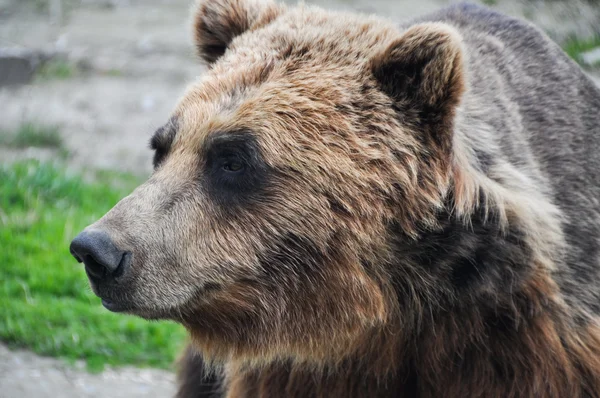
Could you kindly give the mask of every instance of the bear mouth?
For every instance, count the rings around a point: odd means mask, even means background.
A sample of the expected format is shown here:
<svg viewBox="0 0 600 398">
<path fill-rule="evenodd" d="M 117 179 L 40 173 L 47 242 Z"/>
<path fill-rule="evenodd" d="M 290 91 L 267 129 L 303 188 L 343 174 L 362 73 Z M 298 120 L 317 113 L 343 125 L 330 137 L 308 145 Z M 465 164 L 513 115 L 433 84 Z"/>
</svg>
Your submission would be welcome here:
<svg viewBox="0 0 600 398">
<path fill-rule="evenodd" d="M 102 306 L 109 311 L 115 313 L 125 313 L 151 320 L 168 319 L 177 321 L 179 318 L 173 318 L 174 308 L 178 307 L 177 305 L 169 306 L 165 308 L 151 305 L 149 306 L 127 297 L 127 295 L 123 290 L 125 286 L 115 286 L 114 284 L 98 282 L 90 278 L 89 280 L 93 292 L 101 301 Z M 219 283 L 211 283 L 209 282 L 198 288 L 188 301 L 193 302 L 207 299 L 207 295 L 222 290 L 223 286 Z M 132 288 L 125 288 L 130 294 Z"/>
<path fill-rule="evenodd" d="M 119 295 L 114 288 L 98 282 L 90 278 L 89 280 L 92 291 L 97 297 L 101 299 L 101 303 L 104 308 L 112 312 L 119 313 L 127 312 L 128 313 L 135 313 L 138 308 L 128 300 L 123 300 L 123 298 L 114 298 Z"/>
<path fill-rule="evenodd" d="M 154 320 L 173 319 L 170 315 L 172 312 L 172 308 L 164 309 L 140 306 L 127 300 L 119 300 L 111 298 L 106 298 L 105 296 L 95 293 L 101 300 L 102 306 L 109 311 L 115 313 L 124 313 L 137 316 L 149 320 Z"/>
<path fill-rule="evenodd" d="M 104 308 L 108 309 L 109 311 L 118 313 L 123 312 L 132 311 L 134 310 L 133 306 L 122 301 L 107 297 L 107 290 L 105 286 L 101 286 L 101 283 L 88 276 L 90 286 L 93 292 L 97 297 L 101 299 L 101 302 Z"/>
<path fill-rule="evenodd" d="M 131 311 L 134 309 L 130 307 L 132 306 L 128 306 L 122 303 L 121 303 L 108 299 L 101 298 L 101 302 L 104 307 L 108 310 L 112 312 L 118 313 Z"/>
<path fill-rule="evenodd" d="M 100 297 L 101 299 L 102 306 L 109 311 L 115 313 L 124 313 L 141 317 L 149 320 L 153 320 L 170 319 L 167 312 L 154 309 L 139 307 L 125 302 L 108 299 Z"/>
</svg>

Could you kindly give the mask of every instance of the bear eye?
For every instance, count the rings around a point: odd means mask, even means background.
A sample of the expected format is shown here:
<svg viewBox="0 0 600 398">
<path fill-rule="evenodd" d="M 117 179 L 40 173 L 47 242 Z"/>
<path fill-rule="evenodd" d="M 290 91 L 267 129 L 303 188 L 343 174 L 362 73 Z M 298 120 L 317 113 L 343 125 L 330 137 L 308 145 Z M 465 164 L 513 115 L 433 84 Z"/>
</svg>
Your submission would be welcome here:
<svg viewBox="0 0 600 398">
<path fill-rule="evenodd" d="M 220 205 L 224 205 L 228 209 L 233 209 L 238 205 L 248 203 L 260 197 L 267 185 L 269 170 L 263 159 L 255 135 L 248 131 L 234 131 L 232 132 L 217 132 L 208 137 L 199 156 L 204 159 L 203 163 L 203 173 L 200 178 L 210 197 Z"/>
<path fill-rule="evenodd" d="M 222 167 L 224 171 L 231 172 L 237 172 L 241 171 L 244 167 L 243 163 L 239 160 L 229 160 L 224 163 Z"/>
</svg>

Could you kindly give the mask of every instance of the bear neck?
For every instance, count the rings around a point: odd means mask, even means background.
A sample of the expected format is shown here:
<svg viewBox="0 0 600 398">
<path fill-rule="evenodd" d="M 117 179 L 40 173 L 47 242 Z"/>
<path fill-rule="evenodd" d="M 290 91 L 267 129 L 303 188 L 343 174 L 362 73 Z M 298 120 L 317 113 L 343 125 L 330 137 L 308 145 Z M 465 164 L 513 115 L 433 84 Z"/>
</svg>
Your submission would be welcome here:
<svg viewBox="0 0 600 398">
<path fill-rule="evenodd" d="M 417 238 L 411 239 L 395 229 L 393 246 L 397 262 L 391 266 L 394 290 L 397 294 L 402 343 L 395 344 L 403 349 L 397 354 L 400 359 L 394 373 L 399 392 L 414 390 L 424 396 L 462 397 L 467 396 L 577 396 L 588 394 L 594 397 L 599 386 L 600 344 L 598 325 L 590 324 L 585 327 L 573 327 L 574 322 L 585 323 L 584 317 L 571 311 L 553 277 L 554 267 L 536 241 L 526 234 L 527 227 L 515 216 L 505 225 L 497 212 L 480 204 L 467 220 L 454 216 L 450 210 L 438 212 L 436 228 L 424 228 Z M 445 208 L 453 210 L 454 204 L 450 196 Z"/>
</svg>

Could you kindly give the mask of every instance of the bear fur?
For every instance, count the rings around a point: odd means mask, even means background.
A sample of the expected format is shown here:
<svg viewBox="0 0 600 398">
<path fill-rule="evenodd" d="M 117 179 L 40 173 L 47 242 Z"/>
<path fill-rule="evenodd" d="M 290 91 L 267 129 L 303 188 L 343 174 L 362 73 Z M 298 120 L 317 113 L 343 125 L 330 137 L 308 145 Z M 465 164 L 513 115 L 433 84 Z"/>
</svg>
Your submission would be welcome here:
<svg viewBox="0 0 600 398">
<path fill-rule="evenodd" d="M 400 26 L 378 17 L 325 11 L 311 6 L 290 7 L 261 0 L 201 0 L 194 18 L 195 43 L 209 70 L 181 99 L 170 121 L 152 137 L 156 170 L 150 179 L 90 228 L 105 231 L 118 246 L 132 253 L 132 267 L 114 281 L 93 284 L 95 292 L 121 310 L 151 319 L 164 318 L 181 322 L 190 332 L 191 344 L 183 358 L 179 396 L 282 397 L 600 397 L 600 91 L 558 47 L 532 25 L 471 4 L 457 5 Z"/>
</svg>

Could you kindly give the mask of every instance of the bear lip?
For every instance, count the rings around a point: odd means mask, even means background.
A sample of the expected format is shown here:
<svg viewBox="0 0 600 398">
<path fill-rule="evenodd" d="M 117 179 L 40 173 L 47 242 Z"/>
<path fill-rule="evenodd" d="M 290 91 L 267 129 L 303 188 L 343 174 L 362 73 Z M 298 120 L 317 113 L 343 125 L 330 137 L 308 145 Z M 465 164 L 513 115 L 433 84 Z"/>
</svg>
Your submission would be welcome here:
<svg viewBox="0 0 600 398">
<path fill-rule="evenodd" d="M 130 308 L 123 306 L 123 305 L 113 301 L 106 299 L 101 299 L 102 305 L 107 309 L 112 312 L 123 312 L 128 310 Z"/>
</svg>

